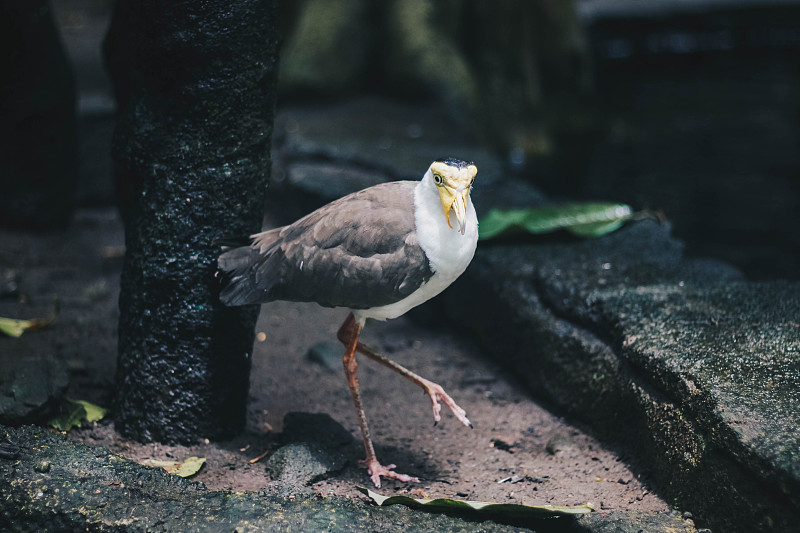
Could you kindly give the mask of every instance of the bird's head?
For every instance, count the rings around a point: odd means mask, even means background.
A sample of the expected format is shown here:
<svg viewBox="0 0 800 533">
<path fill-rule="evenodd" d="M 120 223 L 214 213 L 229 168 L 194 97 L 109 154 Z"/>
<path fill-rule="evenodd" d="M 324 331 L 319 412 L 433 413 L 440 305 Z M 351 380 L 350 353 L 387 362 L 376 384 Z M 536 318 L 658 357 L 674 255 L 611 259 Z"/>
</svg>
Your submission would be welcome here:
<svg viewBox="0 0 800 533">
<path fill-rule="evenodd" d="M 448 158 L 432 162 L 429 170 L 433 181 L 437 188 L 443 211 L 447 219 L 448 225 L 452 228 L 450 217 L 452 211 L 459 225 L 458 230 L 463 236 L 466 228 L 466 214 L 468 199 L 472 184 L 477 173 L 477 168 L 474 164 L 451 158 Z"/>
</svg>

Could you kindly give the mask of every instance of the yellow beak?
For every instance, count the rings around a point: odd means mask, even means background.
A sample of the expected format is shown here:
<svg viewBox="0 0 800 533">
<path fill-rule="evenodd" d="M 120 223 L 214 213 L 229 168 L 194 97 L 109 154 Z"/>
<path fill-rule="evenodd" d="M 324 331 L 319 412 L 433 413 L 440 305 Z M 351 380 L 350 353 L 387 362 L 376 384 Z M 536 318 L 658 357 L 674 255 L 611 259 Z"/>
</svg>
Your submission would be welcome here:
<svg viewBox="0 0 800 533">
<path fill-rule="evenodd" d="M 435 161 L 430 168 L 435 177 L 443 211 L 446 217 L 449 227 L 453 228 L 450 217 L 452 211 L 458 223 L 458 230 L 463 236 L 466 229 L 466 220 L 470 189 L 477 172 L 477 167 L 471 164 L 464 166 L 452 166 L 443 161 Z"/>
<path fill-rule="evenodd" d="M 449 226 L 453 228 L 450 218 L 451 211 L 454 214 L 459 226 L 458 230 L 463 236 L 466 228 L 466 212 L 468 199 L 470 190 L 469 186 L 461 186 L 457 189 L 444 185 L 439 188 L 440 201 Z"/>
</svg>

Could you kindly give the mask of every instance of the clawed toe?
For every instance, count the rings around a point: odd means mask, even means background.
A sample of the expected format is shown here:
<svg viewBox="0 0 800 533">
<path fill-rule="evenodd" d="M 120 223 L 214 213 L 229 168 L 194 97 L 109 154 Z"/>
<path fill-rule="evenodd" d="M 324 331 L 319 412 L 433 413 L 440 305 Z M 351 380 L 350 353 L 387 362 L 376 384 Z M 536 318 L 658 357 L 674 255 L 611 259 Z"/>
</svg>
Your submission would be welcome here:
<svg viewBox="0 0 800 533">
<path fill-rule="evenodd" d="M 473 425 L 466 416 L 466 411 L 456 404 L 454 400 L 448 395 L 440 385 L 423 379 L 422 387 L 431 400 L 435 426 L 442 419 L 440 414 L 441 406 L 440 401 L 448 406 L 458 420 L 466 426 L 472 429 Z"/>
<path fill-rule="evenodd" d="M 381 488 L 381 483 L 380 478 L 382 477 L 394 479 L 405 482 L 419 482 L 419 478 L 395 472 L 396 465 L 392 464 L 384 466 L 379 463 L 377 459 L 369 460 L 359 460 L 361 465 L 367 468 L 371 479 L 376 488 Z"/>
</svg>

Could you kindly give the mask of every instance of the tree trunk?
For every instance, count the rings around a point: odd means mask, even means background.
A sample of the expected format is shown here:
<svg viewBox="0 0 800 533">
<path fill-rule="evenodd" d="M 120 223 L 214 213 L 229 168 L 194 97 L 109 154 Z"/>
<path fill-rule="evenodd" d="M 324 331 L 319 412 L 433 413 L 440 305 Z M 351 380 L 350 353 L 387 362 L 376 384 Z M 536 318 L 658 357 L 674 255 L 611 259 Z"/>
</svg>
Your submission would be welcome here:
<svg viewBox="0 0 800 533">
<path fill-rule="evenodd" d="M 213 241 L 221 237 L 252 234 L 260 229 L 264 196 L 270 168 L 270 141 L 273 123 L 278 53 L 278 0 L 209 0 L 202 2 L 165 2 L 161 0 L 118 0 L 106 44 L 106 61 L 114 82 L 120 110 L 113 145 L 117 182 L 121 186 L 127 250 L 121 281 L 117 394 L 115 420 L 118 432 L 143 442 L 190 443 L 202 438 L 227 438 L 244 428 L 255 323 L 259 307 L 227 308 L 218 301 L 215 274 L 218 248 Z"/>
</svg>

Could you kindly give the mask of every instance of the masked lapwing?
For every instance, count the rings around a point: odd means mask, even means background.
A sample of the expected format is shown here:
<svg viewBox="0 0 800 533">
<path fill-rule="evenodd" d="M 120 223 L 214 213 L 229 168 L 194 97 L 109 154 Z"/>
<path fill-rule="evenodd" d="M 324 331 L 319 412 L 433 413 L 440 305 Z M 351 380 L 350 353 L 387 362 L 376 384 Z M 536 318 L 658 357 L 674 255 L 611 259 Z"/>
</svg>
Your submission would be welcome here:
<svg viewBox="0 0 800 533">
<path fill-rule="evenodd" d="M 392 369 L 421 387 L 431 399 L 435 423 L 440 420 L 441 402 L 448 406 L 458 420 L 468 427 L 473 427 L 465 413 L 439 385 L 421 377 L 359 342 L 359 337 L 367 319 L 385 320 L 395 318 L 442 292 L 464 272 L 474 255 L 478 238 L 478 220 L 469 194 L 478 169 L 474 164 L 447 157 L 433 162 L 420 181 L 399 181 L 380 184 L 335 200 L 291 224 L 252 235 L 248 246 L 224 247 L 218 261 L 219 275 L 222 281 L 220 299 L 225 305 L 236 306 L 281 300 L 318 303 L 323 306 L 345 308 L 350 310 L 337 335 L 345 347 L 343 362 L 346 376 L 356 410 L 366 454 L 364 463 L 375 486 L 380 487 L 380 476 L 406 481 L 419 481 L 413 477 L 395 472 L 395 465 L 381 465 L 375 454 L 360 394 L 355 353 L 360 353 Z"/>
</svg>

